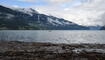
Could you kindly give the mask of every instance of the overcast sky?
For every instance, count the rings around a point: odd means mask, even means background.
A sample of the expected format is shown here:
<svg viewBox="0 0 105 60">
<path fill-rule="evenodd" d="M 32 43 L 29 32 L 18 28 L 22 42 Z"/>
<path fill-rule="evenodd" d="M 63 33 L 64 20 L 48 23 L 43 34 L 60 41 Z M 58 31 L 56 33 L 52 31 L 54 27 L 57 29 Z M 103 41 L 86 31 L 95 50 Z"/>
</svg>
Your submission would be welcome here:
<svg viewBox="0 0 105 60">
<path fill-rule="evenodd" d="M 42 13 L 55 16 L 58 17 L 66 19 L 70 21 L 72 21 L 81 25 L 105 25 L 105 0 L 0 0 L 0 4 L 3 5 L 13 6 L 16 7 L 20 7 L 33 8 L 41 13 Z"/>
</svg>

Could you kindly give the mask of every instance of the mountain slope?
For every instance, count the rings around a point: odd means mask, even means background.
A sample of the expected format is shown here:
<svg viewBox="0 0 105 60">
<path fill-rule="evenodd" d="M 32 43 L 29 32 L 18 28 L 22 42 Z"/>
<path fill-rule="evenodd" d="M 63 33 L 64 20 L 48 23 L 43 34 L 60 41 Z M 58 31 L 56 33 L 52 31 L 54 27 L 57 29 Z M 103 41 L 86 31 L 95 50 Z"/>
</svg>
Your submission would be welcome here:
<svg viewBox="0 0 105 60">
<path fill-rule="evenodd" d="M 104 26 L 99 30 L 105 30 L 105 26 Z"/>
<path fill-rule="evenodd" d="M 0 5 L 0 29 L 13 29 L 14 31 L 14 29 L 18 30 L 22 29 L 35 30 L 40 30 L 38 29 L 42 30 L 46 30 L 44 29 L 49 30 L 86 30 L 90 28 L 87 27 L 78 25 L 72 22 L 65 20 L 61 18 L 53 17 L 55 16 L 50 16 L 43 14 L 38 13 L 38 12 L 31 8 L 28 9 L 24 8 L 13 8 L 5 7 Z"/>
</svg>

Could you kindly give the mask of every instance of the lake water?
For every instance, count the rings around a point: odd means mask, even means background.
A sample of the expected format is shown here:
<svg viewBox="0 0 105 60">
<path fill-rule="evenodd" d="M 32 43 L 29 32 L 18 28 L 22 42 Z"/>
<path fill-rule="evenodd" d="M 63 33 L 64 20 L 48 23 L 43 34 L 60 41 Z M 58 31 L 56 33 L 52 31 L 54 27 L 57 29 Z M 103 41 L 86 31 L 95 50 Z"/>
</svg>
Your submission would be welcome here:
<svg viewBox="0 0 105 60">
<path fill-rule="evenodd" d="M 0 40 L 16 41 L 20 41 L 31 42 L 43 42 L 58 43 L 68 43 L 66 44 L 73 43 L 105 43 L 105 31 L 101 31 L 95 30 L 94 31 L 90 30 L 89 31 L 85 30 L 1 30 L 0 33 Z"/>
</svg>

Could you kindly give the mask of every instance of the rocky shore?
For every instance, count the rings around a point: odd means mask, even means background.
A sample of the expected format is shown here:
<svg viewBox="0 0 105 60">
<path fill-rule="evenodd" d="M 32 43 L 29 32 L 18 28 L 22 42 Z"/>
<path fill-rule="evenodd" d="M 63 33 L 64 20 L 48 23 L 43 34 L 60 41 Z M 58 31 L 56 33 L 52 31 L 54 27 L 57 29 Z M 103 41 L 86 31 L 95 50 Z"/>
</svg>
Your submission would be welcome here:
<svg viewBox="0 0 105 60">
<path fill-rule="evenodd" d="M 57 44 L 47 43 L 31 42 L 27 42 L 11 41 L 0 41 L 0 60 L 105 60 L 105 44 Z"/>
</svg>

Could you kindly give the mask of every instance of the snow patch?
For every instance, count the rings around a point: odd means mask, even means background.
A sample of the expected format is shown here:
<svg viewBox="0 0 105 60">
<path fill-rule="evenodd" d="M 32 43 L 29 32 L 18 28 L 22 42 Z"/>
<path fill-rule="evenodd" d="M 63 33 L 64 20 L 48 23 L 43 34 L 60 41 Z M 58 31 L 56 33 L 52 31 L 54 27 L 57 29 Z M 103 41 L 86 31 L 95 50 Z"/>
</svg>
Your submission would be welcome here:
<svg viewBox="0 0 105 60">
<path fill-rule="evenodd" d="M 57 26 L 58 25 L 63 25 L 63 23 L 57 19 L 55 19 L 55 20 L 49 17 L 47 19 L 49 23 L 50 23 Z"/>
<path fill-rule="evenodd" d="M 57 23 L 61 25 L 63 25 L 63 23 L 62 23 L 57 19 L 56 18 L 55 23 Z"/>
<path fill-rule="evenodd" d="M 39 13 L 35 10 L 31 8 L 25 8 L 13 7 L 9 7 L 10 9 L 22 12 L 26 14 L 30 14 L 28 15 L 33 16 L 33 12 L 34 13 L 38 14 Z"/>
<path fill-rule="evenodd" d="M 8 16 L 5 18 L 9 19 L 14 17 L 14 15 L 10 14 L 5 14 Z"/>
</svg>

